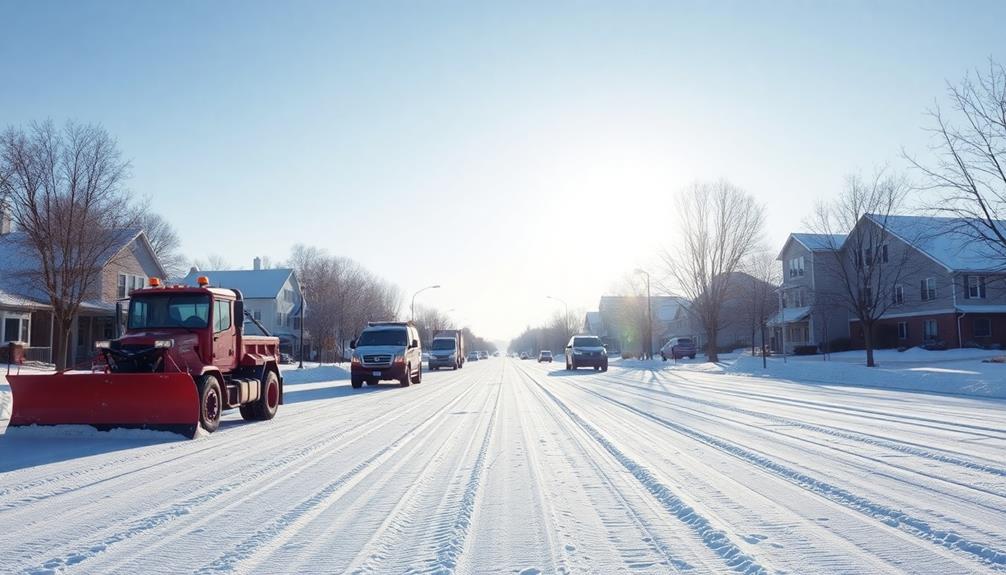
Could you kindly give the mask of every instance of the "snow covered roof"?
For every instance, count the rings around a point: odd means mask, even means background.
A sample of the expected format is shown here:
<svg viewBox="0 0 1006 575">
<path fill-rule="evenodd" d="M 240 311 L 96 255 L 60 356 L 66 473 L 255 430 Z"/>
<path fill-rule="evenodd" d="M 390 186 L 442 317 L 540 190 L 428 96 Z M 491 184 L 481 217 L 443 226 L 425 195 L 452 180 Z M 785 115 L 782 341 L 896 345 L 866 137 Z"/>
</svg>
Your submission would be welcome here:
<svg viewBox="0 0 1006 575">
<path fill-rule="evenodd" d="M 289 277 L 293 274 L 293 270 L 288 268 L 275 268 L 273 269 L 249 270 L 205 270 L 191 271 L 181 282 L 186 285 L 197 285 L 197 278 L 201 276 L 207 276 L 211 286 L 218 287 L 234 288 L 240 290 L 245 299 L 272 299 L 277 297 Z"/>
<path fill-rule="evenodd" d="M 909 244 L 915 247 L 951 271 L 996 271 L 1002 268 L 1002 253 L 997 253 L 965 231 L 967 221 L 960 218 L 902 215 L 880 216 L 868 215 L 864 217 L 877 224 L 886 226 L 887 231 Z M 1006 222 L 997 222 L 1005 231 Z"/>
<path fill-rule="evenodd" d="M 811 251 L 828 251 L 839 247 L 845 242 L 846 234 L 826 234 L 804 233 L 794 233 L 790 236 Z"/>
<path fill-rule="evenodd" d="M 768 320 L 768 325 L 778 325 L 781 323 L 788 323 L 800 321 L 807 318 L 810 312 L 810 307 L 800 307 L 798 308 L 785 308 L 781 314 L 777 313 Z"/>
</svg>

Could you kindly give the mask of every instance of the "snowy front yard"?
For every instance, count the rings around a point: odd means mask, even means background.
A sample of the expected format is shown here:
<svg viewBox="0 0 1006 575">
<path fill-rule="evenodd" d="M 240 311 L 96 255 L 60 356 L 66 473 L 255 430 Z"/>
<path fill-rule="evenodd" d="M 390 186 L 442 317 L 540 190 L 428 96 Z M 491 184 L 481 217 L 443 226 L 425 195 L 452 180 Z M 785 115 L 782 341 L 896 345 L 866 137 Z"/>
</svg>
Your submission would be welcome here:
<svg viewBox="0 0 1006 575">
<path fill-rule="evenodd" d="M 704 372 L 711 366 L 617 363 L 606 373 L 562 371 L 562 366 L 495 358 L 471 364 L 461 371 L 426 373 L 422 385 L 349 388 L 344 365 L 287 371 L 286 403 L 271 422 L 247 423 L 228 413 L 218 432 L 189 441 L 149 432 L 72 434 L 30 429 L 0 435 L 0 571 L 16 573 L 673 573 L 974 573 L 1006 571 L 1006 401 L 812 383 Z"/>
</svg>

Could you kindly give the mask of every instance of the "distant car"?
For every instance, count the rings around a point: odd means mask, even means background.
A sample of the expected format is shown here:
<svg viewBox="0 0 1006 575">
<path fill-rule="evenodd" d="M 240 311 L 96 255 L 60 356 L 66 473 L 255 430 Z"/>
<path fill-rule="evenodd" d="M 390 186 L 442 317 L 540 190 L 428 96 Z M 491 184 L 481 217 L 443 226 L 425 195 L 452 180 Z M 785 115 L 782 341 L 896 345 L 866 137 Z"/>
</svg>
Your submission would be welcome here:
<svg viewBox="0 0 1006 575">
<path fill-rule="evenodd" d="M 519 357 L 522 361 L 523 360 L 529 359 L 529 355 L 525 352 L 521 352 Z"/>
<path fill-rule="evenodd" d="M 552 351 L 544 350 L 539 353 L 538 362 L 546 362 L 551 363 L 553 360 Z"/>
<path fill-rule="evenodd" d="M 686 337 L 673 337 L 661 348 L 660 353 L 664 362 L 669 359 L 681 359 L 685 357 L 692 359 L 696 358 L 697 349 L 693 339 Z"/>
<path fill-rule="evenodd" d="M 589 335 L 576 335 L 570 338 L 565 350 L 566 370 L 575 370 L 581 367 L 593 367 L 595 371 L 608 371 L 608 358 L 606 349 L 598 337 Z"/>
<path fill-rule="evenodd" d="M 489 357 L 488 352 L 484 351 L 479 351 L 479 358 L 482 359 L 488 359 Z"/>
<path fill-rule="evenodd" d="M 422 361 L 429 361 L 431 356 L 429 352 L 424 351 L 423 353 L 422 351 Z"/>
<path fill-rule="evenodd" d="M 294 359 L 290 354 L 286 353 L 281 353 L 280 356 L 280 360 L 282 364 L 291 364 L 296 363 Z"/>
<path fill-rule="evenodd" d="M 479 353 L 475 351 L 472 351 L 468 353 L 467 357 L 467 361 L 476 361 L 480 360 Z"/>
</svg>

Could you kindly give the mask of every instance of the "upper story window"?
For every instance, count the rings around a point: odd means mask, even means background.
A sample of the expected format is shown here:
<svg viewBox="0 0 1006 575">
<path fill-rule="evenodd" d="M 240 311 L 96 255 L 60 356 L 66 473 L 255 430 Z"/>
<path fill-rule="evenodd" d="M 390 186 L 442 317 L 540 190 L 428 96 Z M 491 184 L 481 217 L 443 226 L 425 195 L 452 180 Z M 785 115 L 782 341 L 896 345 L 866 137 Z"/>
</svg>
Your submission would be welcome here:
<svg viewBox="0 0 1006 575">
<path fill-rule="evenodd" d="M 924 301 L 931 301 L 937 298 L 936 278 L 927 278 L 922 280 L 921 281 L 921 299 Z"/>
<path fill-rule="evenodd" d="M 899 305 L 904 303 L 904 286 L 901 284 L 896 284 L 894 287 L 892 297 L 892 303 L 895 305 Z"/>
<path fill-rule="evenodd" d="M 789 260 L 789 278 L 801 277 L 805 275 L 805 259 L 803 255 Z"/>
<path fill-rule="evenodd" d="M 284 301 L 293 303 L 295 301 L 294 290 L 285 288 L 283 291 L 283 297 Z"/>
<path fill-rule="evenodd" d="M 964 276 L 966 289 L 965 292 L 965 297 L 968 299 L 984 299 L 986 296 L 986 278 L 983 276 L 968 275 Z"/>
<path fill-rule="evenodd" d="M 117 285 L 116 296 L 121 299 L 127 297 L 132 290 L 143 288 L 147 280 L 146 276 L 142 275 L 125 274 L 119 273 L 117 279 Z"/>
</svg>

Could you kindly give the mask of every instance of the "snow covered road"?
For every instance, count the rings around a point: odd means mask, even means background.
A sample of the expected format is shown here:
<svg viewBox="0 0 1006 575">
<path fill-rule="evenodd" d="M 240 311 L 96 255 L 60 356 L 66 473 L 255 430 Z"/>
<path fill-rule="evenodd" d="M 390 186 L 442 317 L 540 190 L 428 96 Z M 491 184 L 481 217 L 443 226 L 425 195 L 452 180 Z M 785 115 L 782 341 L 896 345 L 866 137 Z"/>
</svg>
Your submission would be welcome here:
<svg viewBox="0 0 1006 575">
<path fill-rule="evenodd" d="M 217 433 L 188 442 L 148 432 L 55 437 L 30 430 L 0 435 L 0 573 L 670 573 L 1006 573 L 1006 402 L 863 388 L 816 386 L 729 375 L 613 366 L 608 373 L 562 371 L 562 365 L 494 359 L 470 364 L 460 371 L 426 373 L 421 386 L 351 389 L 345 379 L 288 384 L 285 404 L 272 422 L 246 424 L 230 413 Z M 336 368 L 318 368 L 315 380 L 344 375 Z"/>
</svg>

